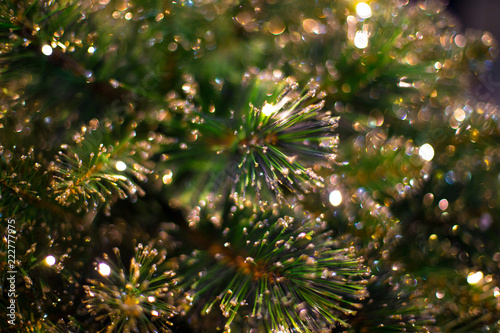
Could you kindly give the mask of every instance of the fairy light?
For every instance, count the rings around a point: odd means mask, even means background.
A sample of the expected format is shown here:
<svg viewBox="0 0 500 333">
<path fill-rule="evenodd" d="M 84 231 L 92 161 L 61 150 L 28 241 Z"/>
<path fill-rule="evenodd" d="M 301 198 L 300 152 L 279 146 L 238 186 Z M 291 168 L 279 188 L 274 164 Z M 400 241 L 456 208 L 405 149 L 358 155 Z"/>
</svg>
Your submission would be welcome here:
<svg viewBox="0 0 500 333">
<path fill-rule="evenodd" d="M 89 54 L 93 54 L 95 51 L 96 50 L 95 47 L 92 46 L 88 48 L 87 51 Z"/>
<path fill-rule="evenodd" d="M 111 274 L 111 270 L 110 266 L 105 263 L 99 263 L 98 267 L 98 271 L 101 275 L 105 276 L 109 276 Z"/>
<path fill-rule="evenodd" d="M 330 193 L 329 198 L 330 203 L 334 206 L 338 206 L 341 204 L 342 200 L 342 195 L 340 191 L 339 190 L 335 190 Z"/>
<path fill-rule="evenodd" d="M 155 297 L 153 296 L 149 296 L 148 299 L 149 302 L 151 303 L 155 302 Z"/>
<path fill-rule="evenodd" d="M 434 155 L 434 150 L 432 146 L 430 144 L 426 143 L 419 148 L 419 156 L 423 159 L 427 161 L 431 161 L 433 159 Z"/>
<path fill-rule="evenodd" d="M 356 9 L 356 13 L 358 17 L 362 19 L 366 19 L 372 16 L 372 12 L 371 8 L 367 3 L 361 2 L 357 4 Z"/>
<path fill-rule="evenodd" d="M 362 49 L 366 48 L 368 46 L 368 42 L 369 36 L 368 32 L 364 31 L 357 31 L 354 38 L 354 44 L 357 48 Z"/>
<path fill-rule="evenodd" d="M 45 263 L 49 266 L 53 266 L 56 262 L 56 260 L 54 256 L 50 255 L 45 258 Z"/>
<path fill-rule="evenodd" d="M 124 162 L 120 161 L 119 161 L 115 164 L 115 168 L 119 171 L 123 171 L 126 170 L 127 166 Z"/>
<path fill-rule="evenodd" d="M 47 44 L 46 44 L 42 46 L 41 50 L 44 55 L 49 56 L 52 54 L 53 50 L 51 46 Z"/>
<path fill-rule="evenodd" d="M 467 277 L 467 282 L 470 284 L 476 284 L 480 282 L 483 278 L 484 274 L 480 271 L 477 272 L 469 273 Z"/>
</svg>

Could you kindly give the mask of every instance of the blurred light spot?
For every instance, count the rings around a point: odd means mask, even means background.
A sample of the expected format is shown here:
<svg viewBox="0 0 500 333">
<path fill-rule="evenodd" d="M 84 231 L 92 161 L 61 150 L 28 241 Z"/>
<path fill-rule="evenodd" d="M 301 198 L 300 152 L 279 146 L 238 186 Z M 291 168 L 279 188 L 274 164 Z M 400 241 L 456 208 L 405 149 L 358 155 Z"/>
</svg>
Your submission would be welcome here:
<svg viewBox="0 0 500 333">
<path fill-rule="evenodd" d="M 454 40 L 456 45 L 461 48 L 465 47 L 467 42 L 467 41 L 466 37 L 460 34 L 456 35 Z"/>
<path fill-rule="evenodd" d="M 127 166 L 124 162 L 120 161 L 118 161 L 115 166 L 115 167 L 118 171 L 122 171 L 126 170 Z"/>
<path fill-rule="evenodd" d="M 172 181 L 173 176 L 173 172 L 170 170 L 166 170 L 165 173 L 162 178 L 163 183 L 166 185 L 170 184 Z"/>
<path fill-rule="evenodd" d="M 47 44 L 42 46 L 41 50 L 44 55 L 49 56 L 52 54 L 53 50 L 51 46 Z"/>
<path fill-rule="evenodd" d="M 483 278 L 483 273 L 480 271 L 473 273 L 469 273 L 467 277 L 467 282 L 470 284 L 476 284 L 480 282 Z"/>
<path fill-rule="evenodd" d="M 382 112 L 376 109 L 374 110 L 372 110 L 369 115 L 368 121 L 371 126 L 377 126 L 377 127 L 381 126 L 384 122 L 384 116 Z"/>
<path fill-rule="evenodd" d="M 155 297 L 153 296 L 149 296 L 148 299 L 149 302 L 151 303 L 155 302 Z"/>
<path fill-rule="evenodd" d="M 358 23 L 358 21 L 354 16 L 350 15 L 349 15 L 346 20 L 349 26 L 350 25 L 354 25 Z"/>
<path fill-rule="evenodd" d="M 369 36 L 368 32 L 362 31 L 357 31 L 354 38 L 354 44 L 357 48 L 362 49 L 366 48 L 368 46 L 368 42 Z"/>
<path fill-rule="evenodd" d="M 454 172 L 452 171 L 450 171 L 446 173 L 445 178 L 446 183 L 450 184 L 448 185 L 453 185 L 455 183 L 456 177 Z"/>
<path fill-rule="evenodd" d="M 406 62 L 410 65 L 413 66 L 419 63 L 419 59 L 416 53 L 412 52 L 408 52 L 405 58 Z"/>
<path fill-rule="evenodd" d="M 419 148 L 419 154 L 421 158 L 427 161 L 431 161 L 433 159 L 434 155 L 434 150 L 432 146 L 430 144 L 426 143 Z"/>
<path fill-rule="evenodd" d="M 438 205 L 441 210 L 446 210 L 448 208 L 449 204 L 447 199 L 443 199 L 439 201 Z"/>
<path fill-rule="evenodd" d="M 277 109 L 274 105 L 265 103 L 262 108 L 262 112 L 265 116 L 269 116 L 273 114 L 277 111 Z"/>
<path fill-rule="evenodd" d="M 424 196 L 423 201 L 423 203 L 427 206 L 431 205 L 434 200 L 434 197 L 433 193 L 428 193 Z"/>
<path fill-rule="evenodd" d="M 345 93 L 350 93 L 351 91 L 351 86 L 349 84 L 345 83 L 342 86 L 342 91 Z"/>
<path fill-rule="evenodd" d="M 461 121 L 465 120 L 466 116 L 466 114 L 464 110 L 460 108 L 458 109 L 456 109 L 454 113 L 454 117 L 457 121 L 461 122 Z"/>
<path fill-rule="evenodd" d="M 404 80 L 408 78 L 406 77 L 401 77 L 398 83 L 398 86 L 404 88 L 411 88 L 413 86 L 412 83 L 405 82 Z"/>
<path fill-rule="evenodd" d="M 361 2 L 357 4 L 356 9 L 356 14 L 362 19 L 366 19 L 372 16 L 372 12 L 371 8 L 367 3 Z"/>
<path fill-rule="evenodd" d="M 330 203 L 334 206 L 338 206 L 341 204 L 342 200 L 342 195 L 340 191 L 339 190 L 335 190 L 330 193 L 329 198 Z"/>
<path fill-rule="evenodd" d="M 243 12 L 238 13 L 235 18 L 237 22 L 243 26 L 248 24 L 255 20 L 251 12 L 247 11 L 243 11 Z"/>
<path fill-rule="evenodd" d="M 151 313 L 152 316 L 158 317 L 159 316 L 159 312 L 155 310 L 152 310 Z"/>
<path fill-rule="evenodd" d="M 440 299 L 444 298 L 445 294 L 444 292 L 438 292 L 440 291 L 436 292 L 436 296 L 439 300 Z"/>
<path fill-rule="evenodd" d="M 99 263 L 98 267 L 98 271 L 101 275 L 105 276 L 109 276 L 111 272 L 111 270 L 110 266 L 105 263 Z"/>
<path fill-rule="evenodd" d="M 168 47 L 168 50 L 173 52 L 174 50 L 175 52 L 178 46 L 178 44 L 174 42 L 172 42 L 168 45 L 167 49 Z"/>
<path fill-rule="evenodd" d="M 493 219 L 491 215 L 488 213 L 486 212 L 481 215 L 480 220 L 479 227 L 481 231 L 485 231 L 489 229 L 493 224 Z"/>
<path fill-rule="evenodd" d="M 494 40 L 495 40 L 492 34 L 488 32 L 485 32 L 482 37 L 481 39 L 484 45 L 490 46 L 492 45 Z"/>
<path fill-rule="evenodd" d="M 274 35 L 279 35 L 285 31 L 286 27 L 284 23 L 281 19 L 277 17 L 274 17 L 268 22 L 267 27 L 270 33 L 271 33 Z"/>
<path fill-rule="evenodd" d="M 94 53 L 96 49 L 92 46 L 88 48 L 87 51 L 89 54 L 93 54 Z"/>
<path fill-rule="evenodd" d="M 310 34 L 314 33 L 315 34 L 319 34 L 320 32 L 320 25 L 316 20 L 312 19 L 305 19 L 302 23 L 305 31 Z"/>
<path fill-rule="evenodd" d="M 50 266 L 53 266 L 56 262 L 56 260 L 54 256 L 50 255 L 45 258 L 45 260 L 46 264 Z"/>
</svg>

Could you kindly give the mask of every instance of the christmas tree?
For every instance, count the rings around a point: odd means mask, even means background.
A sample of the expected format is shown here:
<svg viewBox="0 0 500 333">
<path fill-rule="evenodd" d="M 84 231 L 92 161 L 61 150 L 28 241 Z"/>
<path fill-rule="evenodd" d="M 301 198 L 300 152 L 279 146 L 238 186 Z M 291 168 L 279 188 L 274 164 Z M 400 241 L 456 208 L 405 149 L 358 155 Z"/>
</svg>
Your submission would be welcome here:
<svg viewBox="0 0 500 333">
<path fill-rule="evenodd" d="M 2 332 L 288 332 L 500 332 L 500 111 L 491 98 L 495 87 L 488 76 L 499 49 L 489 32 L 465 31 L 440 1 L 379 0 L 375 1 L 331 0 L 302 1 L 252 0 L 1 0 L 0 5 L 0 105 L 1 327 Z"/>
</svg>

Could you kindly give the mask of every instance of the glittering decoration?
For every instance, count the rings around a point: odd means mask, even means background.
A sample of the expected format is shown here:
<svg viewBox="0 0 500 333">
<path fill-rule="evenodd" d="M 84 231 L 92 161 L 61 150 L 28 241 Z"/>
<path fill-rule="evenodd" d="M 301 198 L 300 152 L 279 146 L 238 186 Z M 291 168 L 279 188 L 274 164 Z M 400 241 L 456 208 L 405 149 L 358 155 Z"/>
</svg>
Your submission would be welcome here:
<svg viewBox="0 0 500 333">
<path fill-rule="evenodd" d="M 110 262 L 98 262 L 96 269 L 104 279 L 93 279 L 89 281 L 91 285 L 84 285 L 86 297 L 84 301 L 88 310 L 98 320 L 107 324 L 106 332 L 118 331 L 167 332 L 170 318 L 175 314 L 175 309 L 170 300 L 173 295 L 171 287 L 176 284 L 175 272 L 163 269 L 166 257 L 165 251 L 160 252 L 152 247 L 139 244 L 136 249 L 136 255 L 131 260 L 128 273 L 123 266 L 119 250 L 114 249 L 119 262 L 118 268 Z"/>
<path fill-rule="evenodd" d="M 353 249 L 337 249 L 331 235 L 325 229 L 325 222 L 305 216 L 296 219 L 285 215 L 281 217 L 271 212 L 249 214 L 250 209 L 233 207 L 228 208 L 221 220 L 214 217 L 208 222 L 205 208 L 197 209 L 190 219 L 196 222 L 197 228 L 203 228 L 205 223 L 214 223 L 223 230 L 223 238 L 211 240 L 205 250 L 197 251 L 193 258 L 187 261 L 187 274 L 199 274 L 188 288 L 188 292 L 195 303 L 201 301 L 206 302 L 201 313 L 208 315 L 214 307 L 219 307 L 226 318 L 225 331 L 230 333 L 233 321 L 238 323 L 235 327 L 244 325 L 268 332 L 318 332 L 337 325 L 346 325 L 345 316 L 355 314 L 360 300 L 367 296 L 364 277 L 368 273 L 360 258 L 356 258 Z"/>
</svg>

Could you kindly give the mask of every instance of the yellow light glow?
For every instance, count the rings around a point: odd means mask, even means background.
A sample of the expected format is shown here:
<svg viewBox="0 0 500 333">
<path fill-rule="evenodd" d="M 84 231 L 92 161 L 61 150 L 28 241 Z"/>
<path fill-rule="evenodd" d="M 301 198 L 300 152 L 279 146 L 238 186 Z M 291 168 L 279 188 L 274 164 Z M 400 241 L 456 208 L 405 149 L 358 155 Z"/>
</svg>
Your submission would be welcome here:
<svg viewBox="0 0 500 333">
<path fill-rule="evenodd" d="M 468 274 L 467 278 L 467 282 L 470 284 L 476 284 L 480 282 L 483 278 L 484 274 L 480 271 L 476 272 L 472 272 Z"/>
<path fill-rule="evenodd" d="M 162 180 L 165 185 L 172 183 L 173 173 L 171 170 L 166 170 L 164 176 L 163 174 Z"/>
<path fill-rule="evenodd" d="M 105 276 L 109 276 L 111 274 L 111 270 L 110 266 L 105 263 L 99 263 L 98 267 L 98 271 L 101 275 Z"/>
</svg>

